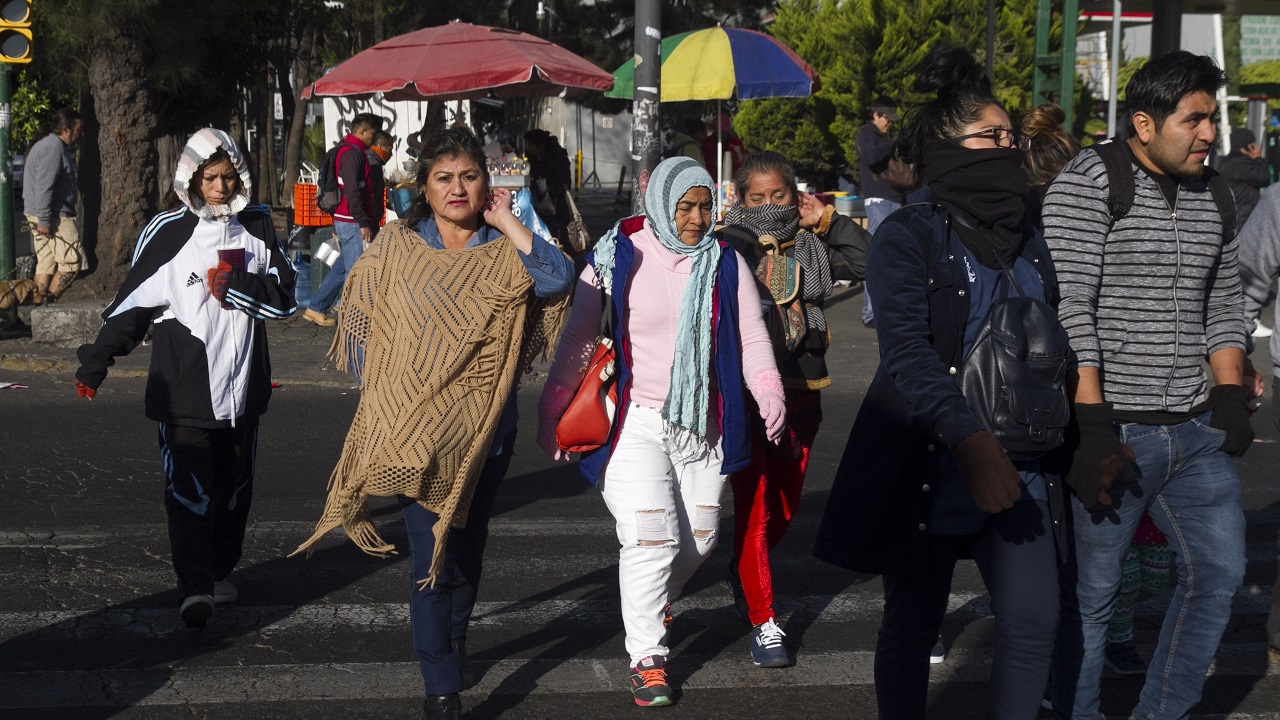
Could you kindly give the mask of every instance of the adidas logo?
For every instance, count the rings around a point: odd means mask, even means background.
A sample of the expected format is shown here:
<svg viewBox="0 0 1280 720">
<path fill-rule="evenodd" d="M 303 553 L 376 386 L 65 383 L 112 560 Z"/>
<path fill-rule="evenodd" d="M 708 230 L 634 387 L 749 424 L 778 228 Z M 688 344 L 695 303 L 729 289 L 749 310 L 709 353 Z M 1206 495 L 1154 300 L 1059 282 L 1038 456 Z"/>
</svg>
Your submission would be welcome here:
<svg viewBox="0 0 1280 720">
<path fill-rule="evenodd" d="M 196 273 L 192 272 L 187 280 L 186 285 L 188 288 L 195 284 L 203 282 L 202 280 Z"/>
</svg>

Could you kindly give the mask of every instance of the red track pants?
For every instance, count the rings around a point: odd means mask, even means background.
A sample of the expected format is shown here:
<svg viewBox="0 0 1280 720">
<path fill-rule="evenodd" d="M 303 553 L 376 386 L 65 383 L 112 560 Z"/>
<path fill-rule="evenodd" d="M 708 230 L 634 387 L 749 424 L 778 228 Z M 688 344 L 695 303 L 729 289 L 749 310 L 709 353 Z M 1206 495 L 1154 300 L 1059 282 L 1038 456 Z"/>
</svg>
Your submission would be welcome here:
<svg viewBox="0 0 1280 720">
<path fill-rule="evenodd" d="M 769 562 L 769 553 L 785 535 L 796 512 L 813 442 L 812 438 L 800 442 L 801 454 L 798 458 L 787 459 L 770 452 L 767 440 L 757 436 L 754 440 L 753 464 L 729 477 L 734 495 L 735 520 L 734 545 L 734 564 L 739 572 L 749 610 L 749 620 L 754 626 L 774 618 L 772 577 Z"/>
</svg>

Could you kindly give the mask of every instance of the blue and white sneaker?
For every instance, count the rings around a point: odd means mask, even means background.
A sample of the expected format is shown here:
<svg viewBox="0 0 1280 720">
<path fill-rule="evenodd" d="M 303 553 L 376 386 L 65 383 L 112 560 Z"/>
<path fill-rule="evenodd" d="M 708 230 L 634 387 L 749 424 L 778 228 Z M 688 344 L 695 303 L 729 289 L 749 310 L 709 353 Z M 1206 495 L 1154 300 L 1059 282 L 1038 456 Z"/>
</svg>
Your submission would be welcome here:
<svg viewBox="0 0 1280 720">
<path fill-rule="evenodd" d="M 757 667 L 774 668 L 790 667 L 790 659 L 781 639 L 786 635 L 772 618 L 763 623 L 752 628 L 750 640 L 750 648 L 753 661 Z"/>
</svg>

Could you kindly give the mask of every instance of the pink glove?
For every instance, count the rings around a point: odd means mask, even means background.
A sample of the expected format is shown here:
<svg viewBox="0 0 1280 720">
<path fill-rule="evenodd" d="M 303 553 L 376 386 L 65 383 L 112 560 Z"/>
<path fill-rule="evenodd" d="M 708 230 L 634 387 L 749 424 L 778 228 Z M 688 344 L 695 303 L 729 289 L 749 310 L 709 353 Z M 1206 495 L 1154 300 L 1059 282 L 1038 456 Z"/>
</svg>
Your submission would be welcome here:
<svg viewBox="0 0 1280 720">
<path fill-rule="evenodd" d="M 779 443 L 786 425 L 786 417 L 785 396 L 780 375 L 774 366 L 770 366 L 756 371 L 748 381 L 747 385 L 759 408 L 760 415 L 765 422 L 767 438 L 775 444 Z"/>
<path fill-rule="evenodd" d="M 768 394 L 757 399 L 760 415 L 765 423 L 767 438 L 776 444 L 780 442 L 781 437 L 786 425 L 786 411 L 784 394 Z"/>
<path fill-rule="evenodd" d="M 539 445 L 548 456 L 557 461 L 570 461 L 570 453 L 561 450 L 556 439 L 556 426 L 573 398 L 574 391 L 552 380 L 548 380 L 539 401 L 539 423 L 537 441 Z"/>
</svg>

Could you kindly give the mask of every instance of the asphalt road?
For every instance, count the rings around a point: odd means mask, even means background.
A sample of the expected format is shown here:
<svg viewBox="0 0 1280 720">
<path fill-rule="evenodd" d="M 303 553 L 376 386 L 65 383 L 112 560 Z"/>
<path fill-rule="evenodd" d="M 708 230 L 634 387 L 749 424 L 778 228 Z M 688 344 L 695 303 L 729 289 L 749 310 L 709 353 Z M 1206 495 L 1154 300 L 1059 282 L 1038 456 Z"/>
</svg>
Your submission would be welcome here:
<svg viewBox="0 0 1280 720">
<path fill-rule="evenodd" d="M 30 372 L 0 362 L 0 382 L 23 382 L 29 389 L 0 389 L 0 673 L 0 718 L 294 718 L 310 720 L 420 717 L 421 683 L 410 648 L 406 601 L 410 578 L 404 554 L 385 560 L 365 556 L 339 534 L 331 535 L 310 558 L 285 558 L 311 532 L 358 397 L 345 377 L 323 367 L 324 337 L 295 319 L 272 329 L 277 375 L 284 379 L 262 424 L 256 491 L 245 557 L 234 576 L 241 600 L 220 608 L 209 629 L 194 634 L 180 624 L 165 531 L 155 426 L 141 415 L 145 349 L 122 365 L 92 403 L 75 400 L 66 372 Z M 646 711 L 630 704 L 617 593 L 616 538 L 603 502 L 570 465 L 553 465 L 535 448 L 532 423 L 525 424 L 495 512 L 483 586 L 468 645 L 484 677 L 463 699 L 470 718 L 616 718 L 657 714 L 673 718 L 875 718 L 871 659 L 882 599 L 879 579 L 840 571 L 810 558 L 810 549 L 839 454 L 876 362 L 875 337 L 856 320 L 862 297 L 845 289 L 831 305 L 833 388 L 824 394 L 824 422 L 797 520 L 774 556 L 779 619 L 798 664 L 790 669 L 762 670 L 750 664 L 746 628 L 735 619 L 724 578 L 729 556 L 726 540 L 676 603 L 670 675 L 682 692 L 674 709 Z M 1241 462 L 1249 527 L 1249 570 L 1196 718 L 1280 719 L 1280 670 L 1266 665 L 1262 628 L 1276 571 L 1280 491 L 1274 477 L 1280 456 L 1268 401 L 1254 419 L 1260 441 Z M 950 653 L 931 675 L 931 718 L 985 718 L 984 700 L 994 633 L 977 571 L 967 562 L 958 570 L 944 633 Z M 1108 676 L 1103 709 L 1112 717 L 1124 717 L 1135 701 L 1141 681 Z M 1168 595 L 1139 606 L 1138 648 L 1149 656 Z M 391 503 L 380 504 L 376 518 L 387 539 L 403 548 L 405 532 Z M 4 339 L 0 355 L 16 352 L 71 360 L 70 351 Z M 533 419 L 542 375 L 534 374 L 520 394 L 522 417 Z M 720 533 L 727 539 L 733 517 L 726 511 Z"/>
</svg>

